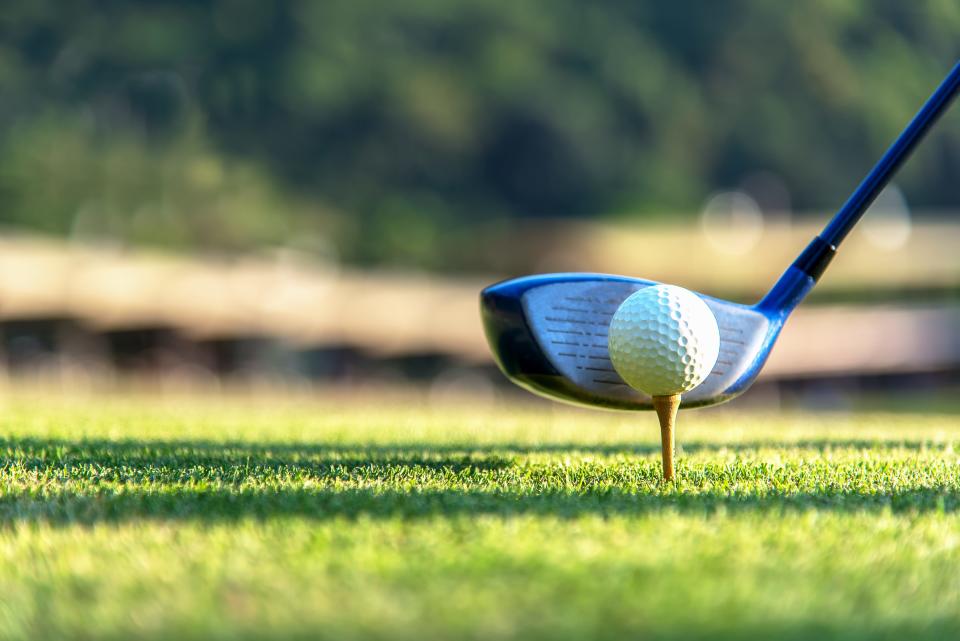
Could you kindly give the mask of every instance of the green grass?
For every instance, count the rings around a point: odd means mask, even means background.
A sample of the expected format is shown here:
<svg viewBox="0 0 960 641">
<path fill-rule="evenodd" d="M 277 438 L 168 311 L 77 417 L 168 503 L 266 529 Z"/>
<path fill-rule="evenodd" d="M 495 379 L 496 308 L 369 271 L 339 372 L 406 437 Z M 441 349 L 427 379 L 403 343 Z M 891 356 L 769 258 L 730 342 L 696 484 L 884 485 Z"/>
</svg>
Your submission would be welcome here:
<svg viewBox="0 0 960 641">
<path fill-rule="evenodd" d="M 960 636 L 960 420 L 952 414 L 767 415 L 704 411 L 681 413 L 678 485 L 661 485 L 654 417 L 521 408 L 430 407 L 353 400 L 311 402 L 59 400 L 14 395 L 0 404 L 0 639 L 42 638 L 511 639 L 661 638 L 732 639 L 942 639 Z"/>
</svg>

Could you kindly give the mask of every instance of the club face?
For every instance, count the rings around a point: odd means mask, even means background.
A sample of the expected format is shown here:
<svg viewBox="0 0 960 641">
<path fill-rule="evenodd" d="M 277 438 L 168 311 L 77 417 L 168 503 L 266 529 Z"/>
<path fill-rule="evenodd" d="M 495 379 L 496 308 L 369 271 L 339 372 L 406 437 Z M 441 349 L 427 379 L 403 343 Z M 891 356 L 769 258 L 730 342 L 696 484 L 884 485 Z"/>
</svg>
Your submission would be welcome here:
<svg viewBox="0 0 960 641">
<path fill-rule="evenodd" d="M 652 281 L 600 274 L 554 274 L 513 279 L 489 287 L 481 293 L 481 309 L 486 334 L 499 366 L 512 381 L 533 392 L 557 400 L 594 407 L 630 410 L 653 409 L 650 397 L 629 387 L 615 371 L 609 359 L 607 332 L 610 320 L 622 301 L 635 291 L 656 284 Z M 720 354 L 712 372 L 699 386 L 682 395 L 682 407 L 709 406 L 730 400 L 747 389 L 759 372 L 782 325 L 782 318 L 751 307 L 700 295 L 716 315 L 721 335 Z"/>
</svg>

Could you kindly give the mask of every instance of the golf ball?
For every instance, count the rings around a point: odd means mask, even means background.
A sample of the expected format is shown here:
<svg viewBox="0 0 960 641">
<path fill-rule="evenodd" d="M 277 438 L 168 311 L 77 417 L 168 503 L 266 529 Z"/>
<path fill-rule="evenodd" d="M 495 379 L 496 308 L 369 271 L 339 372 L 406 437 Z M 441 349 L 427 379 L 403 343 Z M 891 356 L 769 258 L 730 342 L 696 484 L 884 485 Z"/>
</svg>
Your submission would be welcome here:
<svg viewBox="0 0 960 641">
<path fill-rule="evenodd" d="M 656 285 L 641 289 L 625 299 L 613 316 L 609 329 L 609 352 L 614 368 L 628 385 L 652 396 L 664 396 L 683 393 L 699 385 L 710 373 L 718 357 L 720 340 L 718 324 L 712 311 L 700 297 L 685 289 L 669 285 Z"/>
</svg>

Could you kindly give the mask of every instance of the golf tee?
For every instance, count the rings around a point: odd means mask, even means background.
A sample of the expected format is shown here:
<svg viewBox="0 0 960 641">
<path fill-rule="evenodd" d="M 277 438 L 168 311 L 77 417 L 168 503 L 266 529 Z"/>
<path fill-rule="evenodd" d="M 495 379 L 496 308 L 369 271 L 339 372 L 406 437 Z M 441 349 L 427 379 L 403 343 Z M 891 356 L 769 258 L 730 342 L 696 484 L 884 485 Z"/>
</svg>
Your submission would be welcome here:
<svg viewBox="0 0 960 641">
<path fill-rule="evenodd" d="M 674 429 L 681 398 L 680 394 L 660 396 L 653 396 L 653 404 L 657 414 L 660 426 L 663 475 L 665 481 L 672 481 L 674 477 Z"/>
</svg>

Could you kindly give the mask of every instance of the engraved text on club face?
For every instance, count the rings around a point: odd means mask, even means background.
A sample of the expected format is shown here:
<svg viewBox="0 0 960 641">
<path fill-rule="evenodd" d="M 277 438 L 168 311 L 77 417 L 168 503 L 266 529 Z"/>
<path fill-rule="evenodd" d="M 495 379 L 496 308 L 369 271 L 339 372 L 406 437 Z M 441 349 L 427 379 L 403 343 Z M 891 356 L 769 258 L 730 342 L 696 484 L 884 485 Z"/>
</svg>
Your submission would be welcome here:
<svg viewBox="0 0 960 641">
<path fill-rule="evenodd" d="M 610 360 L 607 339 L 610 320 L 622 301 L 635 291 L 652 283 L 605 281 L 593 281 L 554 283 L 532 289 L 524 295 L 523 304 L 529 325 L 545 355 L 561 374 L 591 394 L 614 401 L 625 400 L 647 404 L 650 397 L 629 387 L 617 373 Z M 722 394 L 753 366 L 769 329 L 769 322 L 763 315 L 743 306 L 703 297 L 717 318 L 721 339 L 719 356 L 710 374 L 700 385 L 684 395 L 686 401 L 706 400 Z"/>
</svg>

